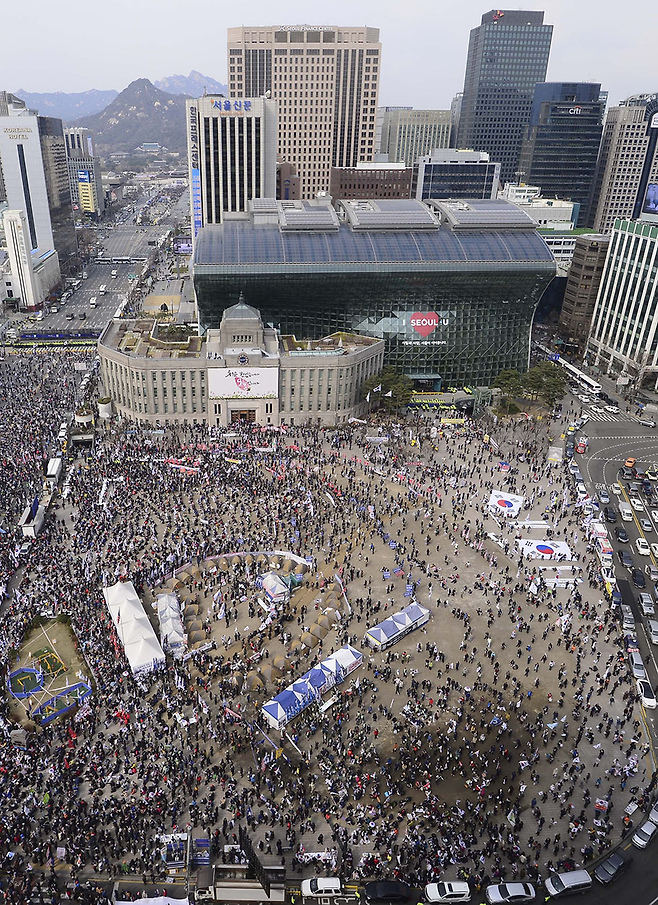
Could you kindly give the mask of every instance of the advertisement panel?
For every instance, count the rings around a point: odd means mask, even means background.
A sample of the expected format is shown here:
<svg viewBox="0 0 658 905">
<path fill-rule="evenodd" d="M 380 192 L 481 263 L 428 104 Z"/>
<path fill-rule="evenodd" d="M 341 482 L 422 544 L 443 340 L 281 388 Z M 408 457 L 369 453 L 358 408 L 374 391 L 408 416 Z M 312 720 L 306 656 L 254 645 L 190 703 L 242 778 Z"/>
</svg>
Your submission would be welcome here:
<svg viewBox="0 0 658 905">
<path fill-rule="evenodd" d="M 78 183 L 90 183 L 90 174 L 88 170 L 84 169 L 80 169 L 77 171 Z"/>
<path fill-rule="evenodd" d="M 658 184 L 649 182 L 642 207 L 642 214 L 649 214 L 658 215 Z"/>
<path fill-rule="evenodd" d="M 173 250 L 174 254 L 187 255 L 191 255 L 193 252 L 192 238 L 185 236 L 178 236 L 173 238 Z"/>
<path fill-rule="evenodd" d="M 208 389 L 210 399 L 245 399 L 278 398 L 278 368 L 209 368 Z"/>
</svg>

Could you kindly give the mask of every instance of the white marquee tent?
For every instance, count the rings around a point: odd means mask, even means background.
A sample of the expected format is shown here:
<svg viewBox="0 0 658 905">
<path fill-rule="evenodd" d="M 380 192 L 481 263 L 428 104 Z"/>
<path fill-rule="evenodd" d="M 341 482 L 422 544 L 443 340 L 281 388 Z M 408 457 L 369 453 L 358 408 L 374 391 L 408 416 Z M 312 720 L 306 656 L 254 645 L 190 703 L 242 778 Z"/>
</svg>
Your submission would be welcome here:
<svg viewBox="0 0 658 905">
<path fill-rule="evenodd" d="M 103 589 L 104 597 L 119 639 L 123 645 L 131 670 L 135 674 L 152 670 L 165 662 L 165 655 L 139 598 L 131 582 L 118 582 L 114 585 Z"/>
<path fill-rule="evenodd" d="M 171 593 L 157 595 L 158 616 L 160 625 L 160 636 L 164 645 L 166 638 L 166 643 L 174 657 L 179 658 L 183 656 L 184 650 L 184 630 L 181 619 L 179 603 L 175 594 Z"/>
</svg>

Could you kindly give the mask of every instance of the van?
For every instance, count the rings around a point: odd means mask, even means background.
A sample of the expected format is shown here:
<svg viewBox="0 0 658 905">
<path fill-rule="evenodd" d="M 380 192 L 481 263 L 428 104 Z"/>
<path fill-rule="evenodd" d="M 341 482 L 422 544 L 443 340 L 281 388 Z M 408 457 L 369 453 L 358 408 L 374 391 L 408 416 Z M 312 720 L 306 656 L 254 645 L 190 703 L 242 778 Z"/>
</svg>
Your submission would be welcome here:
<svg viewBox="0 0 658 905">
<path fill-rule="evenodd" d="M 633 511 L 631 507 L 623 503 L 620 507 L 620 511 L 622 520 L 628 522 L 633 521 Z"/>
<path fill-rule="evenodd" d="M 658 621 L 654 620 L 648 620 L 647 625 L 647 634 L 652 644 L 658 644 Z"/>
<path fill-rule="evenodd" d="M 587 892 L 592 886 L 592 879 L 589 873 L 585 870 L 577 870 L 567 872 L 552 874 L 545 882 L 545 888 L 549 896 L 554 897 L 562 897 L 577 894 L 581 894 Z"/>
<path fill-rule="evenodd" d="M 629 652 L 629 662 L 633 675 L 637 679 L 647 679 L 647 674 L 641 655 L 637 652 Z"/>
</svg>

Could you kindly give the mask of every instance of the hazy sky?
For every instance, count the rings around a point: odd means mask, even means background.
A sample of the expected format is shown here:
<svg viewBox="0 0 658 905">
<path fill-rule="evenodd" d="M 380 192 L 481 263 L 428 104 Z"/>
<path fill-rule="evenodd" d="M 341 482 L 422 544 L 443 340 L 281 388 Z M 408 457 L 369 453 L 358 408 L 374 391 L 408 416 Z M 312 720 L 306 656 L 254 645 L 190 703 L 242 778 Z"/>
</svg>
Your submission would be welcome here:
<svg viewBox="0 0 658 905">
<path fill-rule="evenodd" d="M 152 80 L 194 69 L 226 83 L 226 28 L 237 25 L 365 25 L 379 27 L 383 50 L 380 103 L 444 109 L 462 87 L 469 31 L 492 6 L 475 0 L 337 0 L 320 3 L 282 0 L 278 3 L 249 0 L 236 4 L 205 0 L 118 0 L 81 4 L 76 0 L 27 0 L 11 3 L 11 14 L 4 17 L 0 88 L 11 90 L 43 91 L 123 88 L 134 78 L 146 77 Z M 656 40 L 658 33 L 658 3 L 654 0 L 546 0 L 542 3 L 528 3 L 528 8 L 545 10 L 545 21 L 554 25 L 548 80 L 600 81 L 609 92 L 611 105 L 632 93 L 658 91 Z"/>
</svg>

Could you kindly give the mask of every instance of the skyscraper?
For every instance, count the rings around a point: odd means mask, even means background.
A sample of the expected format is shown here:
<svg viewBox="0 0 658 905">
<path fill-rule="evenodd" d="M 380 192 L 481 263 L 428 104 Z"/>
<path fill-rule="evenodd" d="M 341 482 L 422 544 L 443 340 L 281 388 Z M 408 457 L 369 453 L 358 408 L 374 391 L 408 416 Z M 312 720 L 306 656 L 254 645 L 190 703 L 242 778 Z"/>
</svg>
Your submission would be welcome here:
<svg viewBox="0 0 658 905">
<path fill-rule="evenodd" d="M 244 99 L 228 99 L 214 94 L 186 101 L 189 169 L 194 236 L 204 225 L 222 222 L 227 216 L 246 215 L 249 201 L 255 198 L 274 197 L 276 189 L 276 149 L 277 121 L 276 102 L 262 98 Z"/>
<path fill-rule="evenodd" d="M 409 167 L 413 166 L 420 157 L 427 155 L 437 148 L 448 148 L 450 144 L 452 117 L 450 110 L 418 110 L 396 107 L 384 107 L 379 152 L 386 154 L 390 162 L 403 162 Z"/>
<path fill-rule="evenodd" d="M 544 24 L 544 13 L 531 11 L 493 10 L 482 16 L 481 25 L 471 30 L 468 52 L 457 143 L 457 147 L 488 151 L 492 160 L 501 162 L 501 180 L 505 182 L 513 180 L 517 171 L 524 132 L 529 122 L 535 85 L 545 79 L 550 51 L 553 26 Z"/>
<path fill-rule="evenodd" d="M 611 234 L 616 219 L 634 218 L 639 215 L 638 204 L 643 194 L 641 187 L 649 182 L 658 184 L 658 99 L 658 93 L 632 96 L 608 111 L 595 175 L 589 220 L 597 232 Z"/>
<path fill-rule="evenodd" d="M 569 200 L 580 205 L 578 225 L 582 227 L 586 222 L 601 138 L 605 103 L 600 97 L 600 83 L 542 83 L 535 86 L 530 122 L 523 141 L 519 170 L 523 181 L 540 187 L 544 197 Z"/>
<path fill-rule="evenodd" d="M 82 127 L 73 127 L 64 129 L 68 166 L 69 184 L 72 203 L 75 209 L 95 217 L 100 216 L 104 209 L 104 198 L 102 186 L 102 179 L 99 158 L 95 156 L 94 150 L 93 135 L 89 129 Z"/>
<path fill-rule="evenodd" d="M 73 220 L 65 142 L 61 119 L 41 116 L 26 108 L 23 102 L 15 103 L 13 96 L 3 92 L 0 96 L 0 136 L 0 159 L 7 202 L 10 209 L 25 212 L 32 250 L 38 248 L 43 252 L 51 248 L 57 252 L 61 269 L 66 274 L 76 262 L 77 244 Z"/>
<path fill-rule="evenodd" d="M 300 177 L 302 198 L 311 198 L 319 191 L 329 191 L 331 166 L 352 167 L 361 161 L 372 161 L 375 153 L 375 135 L 381 54 L 378 29 L 303 25 L 297 26 L 241 27 L 228 29 L 229 94 L 231 98 L 263 96 L 268 92 L 278 103 L 278 153 L 280 160 L 295 164 Z"/>
</svg>

